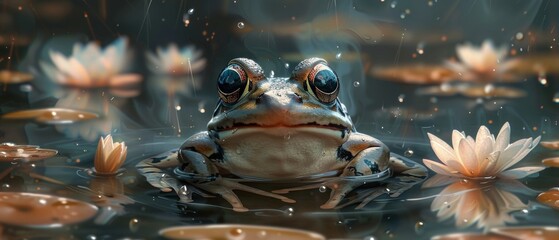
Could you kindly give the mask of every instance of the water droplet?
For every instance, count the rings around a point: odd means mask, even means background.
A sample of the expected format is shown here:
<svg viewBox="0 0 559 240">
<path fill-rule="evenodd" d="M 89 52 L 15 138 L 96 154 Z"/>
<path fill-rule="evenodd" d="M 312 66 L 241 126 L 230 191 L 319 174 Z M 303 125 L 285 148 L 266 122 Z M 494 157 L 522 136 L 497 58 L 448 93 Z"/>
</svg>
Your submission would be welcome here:
<svg viewBox="0 0 559 240">
<path fill-rule="evenodd" d="M 558 103 L 559 103 L 559 92 L 556 92 L 553 97 L 553 102 Z"/>
<path fill-rule="evenodd" d="M 415 232 L 419 234 L 421 234 L 423 231 L 424 227 L 424 223 L 422 221 L 418 221 L 417 223 L 416 221 L 415 228 Z"/>
<path fill-rule="evenodd" d="M 359 87 L 360 86 L 360 82 L 358 81 L 354 81 L 353 84 L 354 87 Z"/>
<path fill-rule="evenodd" d="M 404 156 L 409 157 L 413 156 L 414 152 L 412 149 L 408 149 L 404 152 Z"/>
<path fill-rule="evenodd" d="M 527 214 L 529 213 L 529 210 L 527 209 L 522 209 L 522 213 Z"/>
<path fill-rule="evenodd" d="M 484 90 L 485 94 L 490 94 L 494 92 L 495 88 L 493 84 L 487 84 L 486 86 L 485 84 Z"/>
<path fill-rule="evenodd" d="M 179 111 L 183 108 L 179 105 L 176 105 L 175 107 L 176 111 Z"/>
<path fill-rule="evenodd" d="M 404 94 L 400 94 L 398 97 L 398 101 L 401 103 L 403 103 L 405 98 L 405 95 Z"/>
<path fill-rule="evenodd" d="M 289 65 L 290 67 L 289 63 L 285 63 L 285 65 L 284 65 L 286 69 L 289 69 Z"/>
<path fill-rule="evenodd" d="M 469 182 L 468 179 L 461 179 L 461 182 L 464 183 L 468 183 Z"/>
<path fill-rule="evenodd" d="M 405 19 L 406 16 L 405 13 L 401 13 L 400 16 L 401 19 Z"/>
<path fill-rule="evenodd" d="M 425 44 L 424 42 L 420 42 L 420 44 L 419 42 L 416 48 L 417 53 L 421 55 L 424 54 L 424 50 Z"/>
<path fill-rule="evenodd" d="M 391 8 L 395 8 L 397 5 L 397 1 L 392 1 L 390 5 Z"/>
<path fill-rule="evenodd" d="M 139 228 L 139 220 L 136 218 L 134 218 L 130 220 L 129 224 L 129 228 L 131 232 L 137 232 Z"/>
<path fill-rule="evenodd" d="M 239 240 L 244 239 L 245 235 L 244 231 L 242 229 L 238 228 L 233 228 L 227 233 L 226 238 L 229 240 Z"/>
<path fill-rule="evenodd" d="M 193 14 L 195 10 L 193 9 L 195 8 L 192 8 L 188 10 L 188 14 L 191 15 Z"/>
<path fill-rule="evenodd" d="M 336 54 L 335 58 L 339 60 L 340 58 L 341 60 L 342 54 L 341 52 L 340 52 Z"/>
<path fill-rule="evenodd" d="M 292 216 L 294 212 L 294 209 L 290 207 L 289 207 L 285 209 L 285 213 L 290 216 Z"/>
<path fill-rule="evenodd" d="M 327 187 L 325 186 L 320 186 L 319 188 L 319 192 L 324 193 L 327 191 Z"/>
<path fill-rule="evenodd" d="M 524 36 L 522 32 L 517 32 L 515 36 L 516 40 L 523 40 Z"/>
<path fill-rule="evenodd" d="M 364 240 L 376 240 L 375 237 L 371 236 L 367 236 L 362 239 Z"/>
<path fill-rule="evenodd" d="M 242 22 L 238 22 L 237 26 L 239 29 L 243 29 L 245 26 L 246 25 Z"/>
<path fill-rule="evenodd" d="M 182 18 L 185 27 L 188 27 L 190 23 L 190 15 L 188 14 L 184 14 L 183 16 L 183 20 Z"/>
<path fill-rule="evenodd" d="M 410 13 L 411 15 L 411 10 L 409 9 L 405 9 L 405 14 L 409 15 Z"/>
<path fill-rule="evenodd" d="M 179 189 L 179 193 L 180 195 L 187 196 L 189 194 L 189 190 L 186 185 L 182 185 Z"/>
<path fill-rule="evenodd" d="M 265 238 L 267 236 L 267 232 L 264 230 L 263 230 L 259 232 L 258 235 L 259 238 Z"/>
<path fill-rule="evenodd" d="M 33 88 L 31 85 L 27 84 L 20 86 L 20 91 L 25 92 L 30 92 L 34 89 Z"/>
<path fill-rule="evenodd" d="M 3 185 L 2 183 L 2 191 L 9 190 L 10 186 L 8 183 L 4 183 Z"/>
<path fill-rule="evenodd" d="M 92 235 L 87 235 L 86 238 L 88 240 L 96 240 L 97 238 L 95 235 L 91 234 Z"/>
<path fill-rule="evenodd" d="M 272 70 L 271 69 L 269 76 L 270 78 L 274 78 L 275 74 L 276 73 Z"/>
<path fill-rule="evenodd" d="M 285 135 L 284 136 L 285 141 L 286 140 L 290 140 L 291 136 L 291 134 L 289 133 Z"/>
<path fill-rule="evenodd" d="M 543 85 L 547 85 L 548 82 L 545 74 L 540 74 L 538 77 L 538 81 Z"/>
</svg>

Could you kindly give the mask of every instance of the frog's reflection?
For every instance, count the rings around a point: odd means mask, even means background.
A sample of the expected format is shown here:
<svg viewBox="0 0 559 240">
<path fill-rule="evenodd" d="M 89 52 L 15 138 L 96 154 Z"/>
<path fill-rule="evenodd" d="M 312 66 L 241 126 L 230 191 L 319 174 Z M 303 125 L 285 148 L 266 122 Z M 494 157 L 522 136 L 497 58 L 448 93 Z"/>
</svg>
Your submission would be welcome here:
<svg viewBox="0 0 559 240">
<path fill-rule="evenodd" d="M 447 185 L 435 198 L 431 204 L 431 211 L 435 212 L 440 222 L 454 217 L 454 223 L 457 227 L 462 228 L 473 226 L 480 228 L 488 229 L 492 227 L 504 226 L 511 223 L 516 223 L 517 221 L 511 213 L 517 211 L 524 211 L 528 209 L 528 204 L 523 202 L 517 194 L 530 194 L 535 192 L 516 180 L 500 179 L 496 180 L 492 179 L 486 180 L 462 179 L 454 178 L 440 175 L 436 175 L 424 183 L 423 188 L 432 188 Z"/>
</svg>

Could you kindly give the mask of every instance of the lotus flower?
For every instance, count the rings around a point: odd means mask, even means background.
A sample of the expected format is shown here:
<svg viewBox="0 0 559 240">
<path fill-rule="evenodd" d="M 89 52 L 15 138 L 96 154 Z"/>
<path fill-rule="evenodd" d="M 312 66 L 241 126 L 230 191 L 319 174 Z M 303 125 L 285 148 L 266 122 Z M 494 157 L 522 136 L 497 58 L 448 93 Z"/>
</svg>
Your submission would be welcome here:
<svg viewBox="0 0 559 240">
<path fill-rule="evenodd" d="M 124 68 L 127 61 L 127 40 L 124 38 L 119 38 L 103 49 L 95 42 L 84 45 L 78 43 L 74 45 L 71 56 L 67 57 L 60 53 L 54 51 L 49 53 L 53 65 L 41 62 L 41 66 L 46 75 L 61 85 L 83 88 L 116 87 L 123 87 L 139 82 L 141 78 L 139 74 L 123 74 Z"/>
<path fill-rule="evenodd" d="M 452 134 L 452 147 L 439 138 L 432 134 L 428 133 L 431 145 L 433 150 L 443 164 L 425 158 L 423 162 L 427 167 L 439 174 L 457 177 L 478 178 L 497 177 L 517 179 L 525 177 L 533 173 L 541 171 L 545 167 L 524 167 L 508 170 L 507 169 L 518 162 L 528 154 L 538 143 L 540 139 L 539 135 L 534 141 L 530 138 L 521 139 L 511 144 L 509 143 L 510 139 L 510 127 L 507 121 L 502 127 L 496 139 L 484 125 L 480 127 L 475 140 L 471 136 L 467 136 L 462 132 L 454 130 Z"/>
<path fill-rule="evenodd" d="M 457 55 L 460 62 L 447 62 L 448 67 L 461 74 L 464 80 L 472 80 L 476 81 L 483 80 L 493 80 L 497 77 L 508 79 L 513 77 L 504 74 L 513 66 L 512 62 L 505 60 L 508 50 L 506 46 L 495 48 L 490 40 L 485 40 L 479 48 L 470 44 L 458 45 L 456 48 Z"/>
<path fill-rule="evenodd" d="M 201 58 L 202 52 L 191 45 L 180 49 L 175 44 L 171 44 L 165 49 L 163 49 L 158 47 L 155 54 L 148 52 L 146 55 L 148 62 L 148 67 L 154 74 L 175 75 L 184 75 L 201 71 L 206 66 L 206 59 Z"/>
<path fill-rule="evenodd" d="M 118 142 L 114 143 L 111 135 L 109 133 L 105 138 L 101 137 L 99 141 L 94 161 L 94 166 L 96 173 L 104 175 L 108 175 L 115 174 L 125 161 L 127 153 L 127 148 L 124 142 Z"/>
</svg>

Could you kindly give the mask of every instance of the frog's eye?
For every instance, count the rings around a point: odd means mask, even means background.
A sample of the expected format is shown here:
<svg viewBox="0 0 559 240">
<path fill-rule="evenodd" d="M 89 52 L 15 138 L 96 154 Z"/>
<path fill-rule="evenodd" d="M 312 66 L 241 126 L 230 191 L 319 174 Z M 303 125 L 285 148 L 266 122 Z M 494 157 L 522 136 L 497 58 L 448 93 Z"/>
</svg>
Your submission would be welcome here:
<svg viewBox="0 0 559 240">
<path fill-rule="evenodd" d="M 336 98 L 338 94 L 339 90 L 339 83 L 337 75 L 327 66 L 322 63 L 318 63 L 320 64 L 316 64 L 308 74 L 307 83 L 308 84 L 307 89 L 311 89 L 313 94 L 323 103 L 332 103 Z"/>
<path fill-rule="evenodd" d="M 231 64 L 223 70 L 220 75 L 218 79 L 218 90 L 220 98 L 226 103 L 233 103 L 239 100 L 248 89 L 248 79 L 246 73 L 240 65 L 236 64 Z"/>
</svg>

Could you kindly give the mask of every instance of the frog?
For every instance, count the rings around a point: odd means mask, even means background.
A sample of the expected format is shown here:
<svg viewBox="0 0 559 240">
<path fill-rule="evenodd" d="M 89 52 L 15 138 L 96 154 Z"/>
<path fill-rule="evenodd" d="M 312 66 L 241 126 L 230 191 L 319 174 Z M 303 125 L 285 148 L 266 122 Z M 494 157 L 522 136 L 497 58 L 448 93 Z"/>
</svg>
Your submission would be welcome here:
<svg viewBox="0 0 559 240">
<path fill-rule="evenodd" d="M 199 189 L 201 195 L 218 194 L 230 203 L 235 211 L 248 211 L 233 190 L 239 190 L 277 199 L 287 203 L 296 201 L 285 196 L 288 192 L 316 188 L 330 188 L 330 198 L 320 207 L 324 209 L 335 208 L 353 190 L 366 183 L 385 180 L 394 175 L 425 178 L 426 169 L 412 161 L 405 161 L 391 156 L 389 148 L 381 141 L 369 135 L 358 132 L 345 106 L 338 97 L 342 85 L 337 74 L 324 59 L 314 57 L 301 61 L 287 78 L 266 77 L 262 68 L 253 60 L 246 58 L 233 58 L 221 72 L 217 80 L 218 103 L 207 125 L 207 130 L 192 135 L 177 150 L 141 161 L 136 167 L 149 183 L 165 192 L 180 191 L 176 181 L 160 181 L 166 169 L 174 168 L 174 174 Z M 241 183 L 242 181 L 317 181 L 303 186 L 267 192 Z"/>
</svg>

